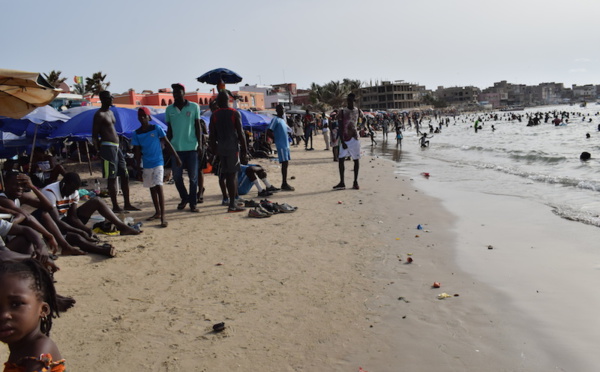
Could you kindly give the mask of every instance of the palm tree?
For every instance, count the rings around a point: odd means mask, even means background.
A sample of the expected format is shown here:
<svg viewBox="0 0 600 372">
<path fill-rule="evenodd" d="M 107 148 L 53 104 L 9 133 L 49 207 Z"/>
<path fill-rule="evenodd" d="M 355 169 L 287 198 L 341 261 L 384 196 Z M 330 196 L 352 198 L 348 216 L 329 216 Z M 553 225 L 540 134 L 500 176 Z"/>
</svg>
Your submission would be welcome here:
<svg viewBox="0 0 600 372">
<path fill-rule="evenodd" d="M 337 108 L 341 107 L 345 104 L 347 96 L 351 92 L 355 93 L 358 100 L 360 97 L 362 83 L 360 80 L 344 79 L 342 82 L 338 81 L 331 81 L 322 86 L 315 83 L 312 83 L 309 95 L 311 102 L 311 108 L 321 111 L 325 111 L 333 108 Z"/>
<path fill-rule="evenodd" d="M 54 86 L 52 87 L 57 87 L 65 81 L 66 81 L 66 78 L 61 78 L 60 76 L 62 72 L 57 70 L 53 70 L 48 74 L 44 73 L 44 76 L 50 85 Z"/>
<path fill-rule="evenodd" d="M 343 85 L 347 87 L 348 91 L 353 93 L 357 96 L 356 97 L 357 102 L 360 102 L 360 99 L 362 95 L 362 81 L 358 80 L 354 80 L 345 78 L 343 81 Z"/>
<path fill-rule="evenodd" d="M 95 95 L 99 95 L 99 93 L 107 89 L 111 82 L 104 82 L 105 78 L 106 78 L 106 74 L 103 75 L 101 71 L 98 72 L 93 74 L 91 78 L 87 77 L 86 79 L 85 90 L 88 92 L 92 93 L 92 98 Z"/>
<path fill-rule="evenodd" d="M 77 94 L 84 96 L 86 94 L 90 93 L 90 92 L 86 90 L 86 85 L 85 85 L 82 83 L 77 83 L 73 85 L 73 91 L 76 95 Z"/>
</svg>

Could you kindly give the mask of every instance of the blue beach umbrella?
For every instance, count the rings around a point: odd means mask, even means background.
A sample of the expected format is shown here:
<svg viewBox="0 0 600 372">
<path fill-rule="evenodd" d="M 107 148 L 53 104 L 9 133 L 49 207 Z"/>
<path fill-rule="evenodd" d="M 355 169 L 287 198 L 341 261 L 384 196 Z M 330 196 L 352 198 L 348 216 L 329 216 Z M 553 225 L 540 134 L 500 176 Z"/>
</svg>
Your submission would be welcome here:
<svg viewBox="0 0 600 372">
<path fill-rule="evenodd" d="M 53 130 L 71 118 L 59 112 L 51 106 L 44 106 L 37 108 L 22 118 L 20 119 L 0 118 L 0 129 L 1 131 L 15 134 L 19 136 L 26 133 L 29 138 L 33 137 L 37 131 L 38 135 L 42 138 L 44 138 Z"/>
<path fill-rule="evenodd" d="M 94 115 L 98 109 L 94 109 L 80 113 L 72 118 L 60 127 L 55 130 L 50 134 L 49 138 L 65 138 L 84 139 L 92 137 L 92 131 Z M 133 132 L 141 126 L 137 115 L 137 110 L 133 109 L 118 107 L 111 107 L 110 109 L 116 118 L 115 127 L 117 134 L 130 138 Z M 155 116 L 151 116 L 151 123 L 159 126 L 166 131 L 167 127 L 163 122 L 158 120 Z"/>
<path fill-rule="evenodd" d="M 234 84 L 238 83 L 242 81 L 242 77 L 236 73 L 228 69 L 224 68 L 216 68 L 205 73 L 196 79 L 200 82 L 213 85 L 217 85 L 221 81 L 226 84 Z"/>
</svg>

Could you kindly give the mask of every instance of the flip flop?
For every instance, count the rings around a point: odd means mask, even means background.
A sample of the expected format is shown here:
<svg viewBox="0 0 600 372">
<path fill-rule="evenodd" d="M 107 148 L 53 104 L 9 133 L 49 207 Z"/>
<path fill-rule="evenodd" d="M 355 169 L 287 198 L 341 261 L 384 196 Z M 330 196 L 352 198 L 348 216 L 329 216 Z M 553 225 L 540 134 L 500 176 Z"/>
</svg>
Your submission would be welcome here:
<svg viewBox="0 0 600 372">
<path fill-rule="evenodd" d="M 169 222 L 165 221 L 161 223 L 160 226 L 160 227 L 164 228 L 168 227 L 168 223 Z"/>
<path fill-rule="evenodd" d="M 154 215 L 152 216 L 147 218 L 146 221 L 152 221 L 160 218 L 162 216 L 158 215 Z"/>
</svg>

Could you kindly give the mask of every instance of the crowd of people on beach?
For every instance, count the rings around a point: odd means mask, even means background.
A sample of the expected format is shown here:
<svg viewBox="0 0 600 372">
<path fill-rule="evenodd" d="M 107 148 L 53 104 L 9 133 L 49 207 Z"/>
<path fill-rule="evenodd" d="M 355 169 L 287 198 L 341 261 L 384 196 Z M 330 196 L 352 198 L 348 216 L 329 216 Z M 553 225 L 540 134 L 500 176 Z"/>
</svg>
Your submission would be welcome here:
<svg viewBox="0 0 600 372">
<path fill-rule="evenodd" d="M 291 159 L 290 143 L 297 147 L 302 140 L 307 151 L 313 151 L 313 135 L 321 130 L 325 139 L 325 151 L 333 150 L 333 160 L 338 162 L 340 181 L 333 190 L 345 189 L 344 177 L 346 157 L 353 160 L 353 189 L 359 189 L 358 181 L 360 150 L 358 124 L 365 116 L 355 105 L 355 94 L 349 94 L 346 107 L 339 108 L 328 120 L 324 114 L 319 118 L 307 111 L 303 116 L 286 116 L 282 105 L 276 106 L 276 112 L 263 137 L 250 146 L 250 139 L 243 130 L 240 113 L 230 106 L 231 93 L 222 88 L 211 105 L 211 118 L 208 124 L 201 119 L 199 105 L 184 98 L 185 86 L 176 82 L 172 85 L 174 102 L 166 108 L 166 133 L 160 126 L 151 124 L 151 112 L 143 107 L 138 110 L 139 128 L 132 135 L 133 166 L 122 150 L 122 139 L 116 134 L 114 113 L 110 110 L 114 97 L 106 90 L 99 94 L 101 106 L 94 115 L 92 136 L 94 145 L 87 155 L 98 154 L 107 186 L 111 206 L 98 196 L 83 200 L 80 190 L 84 183 L 77 172 L 69 172 L 42 149 L 34 149 L 31 173 L 17 161 L 7 161 L 2 172 L 4 185 L 0 197 L 0 237 L 0 340 L 9 346 L 10 354 L 4 370 L 17 371 L 64 371 L 65 363 L 57 347 L 49 337 L 53 317 L 75 305 L 74 299 L 56 294 L 53 277 L 58 269 L 55 262 L 59 255 L 79 255 L 93 253 L 115 258 L 117 251 L 114 246 L 100 239 L 97 233 L 117 233 L 121 235 L 137 235 L 143 233 L 139 224 L 132 225 L 119 217 L 128 212 L 141 210 L 130 202 L 130 172 L 149 189 L 155 211 L 147 220 L 160 220 L 160 227 L 168 227 L 163 188 L 166 179 L 165 166 L 170 164 L 174 183 L 180 199 L 176 209 L 197 213 L 205 192 L 203 171 L 209 165 L 218 176 L 224 204 L 230 213 L 246 211 L 246 202 L 239 197 L 255 185 L 259 197 L 267 197 L 276 192 L 296 191 L 288 182 L 288 166 Z M 269 182 L 265 169 L 248 161 L 254 151 L 275 154 L 281 166 L 282 184 L 277 188 Z M 105 221 L 90 227 L 89 223 L 93 214 L 99 214 Z M 279 210 L 294 211 L 293 207 L 283 204 Z M 119 204 L 118 185 L 123 198 L 123 208 Z M 184 169 L 187 173 L 188 185 L 184 183 Z M 249 216 L 260 216 L 261 212 L 253 212 Z"/>
<path fill-rule="evenodd" d="M 296 189 L 287 181 L 291 157 L 290 147 L 304 145 L 305 151 L 314 151 L 313 138 L 321 132 L 325 151 L 331 151 L 332 160 L 338 164 L 339 181 L 332 190 L 346 190 L 345 175 L 346 161 L 353 161 L 352 189 L 358 190 L 361 153 L 360 137 L 370 137 L 372 146 L 376 145 L 375 132 L 381 131 L 381 140 L 387 143 L 391 131 L 397 146 L 402 146 L 403 132 L 415 129 L 420 148 L 427 149 L 434 134 L 441 134 L 444 128 L 461 122 L 473 127 L 475 132 L 484 130 L 486 121 L 526 121 L 529 127 L 543 124 L 564 125 L 581 117 L 582 122 L 592 122 L 591 117 L 575 112 L 541 112 L 522 115 L 514 112 L 477 114 L 458 116 L 454 113 L 418 112 L 368 113 L 358 109 L 354 93 L 348 94 L 345 106 L 329 112 L 286 115 L 282 104 L 276 106 L 275 114 L 264 133 L 248 133 L 244 131 L 240 113 L 231 107 L 232 93 L 222 88 L 210 104 L 211 116 L 208 124 L 202 119 L 199 105 L 185 99 L 185 87 L 179 83 L 173 83 L 173 103 L 167 107 L 165 114 L 166 131 L 152 122 L 150 109 L 142 107 L 136 112 L 140 125 L 128 142 L 117 134 L 112 106 L 114 97 L 106 90 L 99 94 L 101 105 L 93 118 L 93 146 L 86 156 L 98 155 L 102 168 L 102 177 L 106 179 L 109 204 L 99 197 L 86 198 L 79 192 L 84 183 L 77 172 L 69 172 L 42 148 L 34 148 L 30 169 L 23 169 L 18 161 L 6 161 L 2 172 L 3 186 L 0 196 L 0 276 L 0 340 L 9 346 L 10 354 L 5 371 L 63 371 L 65 363 L 57 347 L 49 337 L 53 317 L 75 305 L 74 299 L 56 294 L 53 277 L 58 268 L 55 262 L 59 255 L 81 255 L 92 253 L 115 258 L 117 249 L 99 237 L 98 233 L 142 234 L 141 224 L 127 223 L 123 218 L 124 213 L 141 210 L 131 203 L 129 181 L 132 176 L 149 189 L 155 212 L 145 220 L 160 220 L 160 227 L 169 227 L 163 187 L 171 177 L 179 195 L 177 210 L 198 213 L 205 194 L 204 174 L 209 168 L 218 177 L 223 206 L 232 214 L 249 210 L 248 216 L 262 218 L 270 213 L 260 205 L 241 199 L 255 186 L 258 197 L 266 198 L 277 192 L 292 192 Z M 280 165 L 282 182 L 279 187 L 272 185 L 264 168 L 249 161 L 253 158 L 270 157 L 275 154 Z M 89 226 L 94 214 L 99 214 L 105 222 Z M 118 201 L 122 193 L 123 207 Z M 186 173 L 188 184 L 183 180 Z"/>
</svg>

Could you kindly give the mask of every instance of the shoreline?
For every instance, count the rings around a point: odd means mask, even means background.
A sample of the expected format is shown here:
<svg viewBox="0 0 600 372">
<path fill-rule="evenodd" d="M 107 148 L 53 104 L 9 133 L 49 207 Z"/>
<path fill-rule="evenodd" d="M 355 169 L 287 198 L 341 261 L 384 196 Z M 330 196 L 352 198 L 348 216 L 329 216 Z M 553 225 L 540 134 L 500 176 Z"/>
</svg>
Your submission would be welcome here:
<svg viewBox="0 0 600 372">
<path fill-rule="evenodd" d="M 503 338 L 513 359 L 511 370 L 593 370 L 600 360 L 593 351 L 594 339 L 599 329 L 593 309 L 600 307 L 600 299 L 591 292 L 589 284 L 598 281 L 597 241 L 600 230 L 593 226 L 567 220 L 554 214 L 548 205 L 504 194 L 461 190 L 447 179 L 438 183 L 434 173 L 431 178 L 414 177 L 414 186 L 429 196 L 438 198 L 442 207 L 450 213 L 455 222 L 450 232 L 455 236 L 455 263 L 473 282 L 489 289 L 478 294 L 482 304 L 501 306 L 502 310 L 487 309 L 491 321 L 502 325 Z M 408 156 L 418 150 L 408 146 Z M 401 176 L 407 169 L 399 162 Z M 418 174 L 412 166 L 412 174 Z M 486 249 L 491 244 L 492 250 Z"/>
<path fill-rule="evenodd" d="M 178 199 L 174 185 L 165 185 L 165 197 L 170 225 L 162 230 L 157 223 L 144 221 L 153 211 L 148 190 L 132 182 L 132 202 L 144 210 L 128 215 L 145 222 L 140 236 L 107 238 L 119 251 L 117 258 L 107 259 L 92 255 L 59 258 L 58 293 L 75 297 L 77 305 L 57 319 L 52 334 L 71 370 L 83 370 L 95 364 L 120 370 L 161 370 L 243 371 L 259 368 L 265 371 L 292 371 L 309 370 L 356 371 L 360 367 L 370 372 L 392 371 L 549 370 L 548 358 L 533 345 L 527 345 L 527 358 L 520 357 L 519 330 L 505 323 L 503 315 L 516 313 L 506 296 L 461 270 L 457 259 L 460 234 L 456 230 L 457 218 L 447 210 L 442 201 L 427 195 L 417 188 L 413 177 L 394 173 L 401 164 L 366 155 L 361 159 L 360 190 L 330 191 L 338 181 L 337 164 L 331 160 L 331 152 L 321 151 L 322 137 L 315 137 L 316 151 L 293 147 L 289 171 L 296 192 L 276 194 L 269 199 L 300 207 L 297 212 L 264 219 L 246 218 L 245 214 L 228 214 L 221 205 L 216 176 L 206 175 L 205 201 L 198 214 L 175 210 Z M 277 162 L 259 159 L 273 185 L 280 185 L 280 171 Z M 227 327 L 223 333 L 212 333 L 212 324 L 224 321 Z M 436 298 L 442 292 L 461 295 L 443 300 Z M 346 183 L 351 177 L 352 162 L 346 162 Z M 443 283 L 440 289 L 430 288 L 435 280 Z M 415 262 L 405 264 L 409 252 Z M 421 223 L 428 232 L 415 229 Z M 7 356 L 5 348 L 0 350 L 0 356 Z"/>
</svg>

